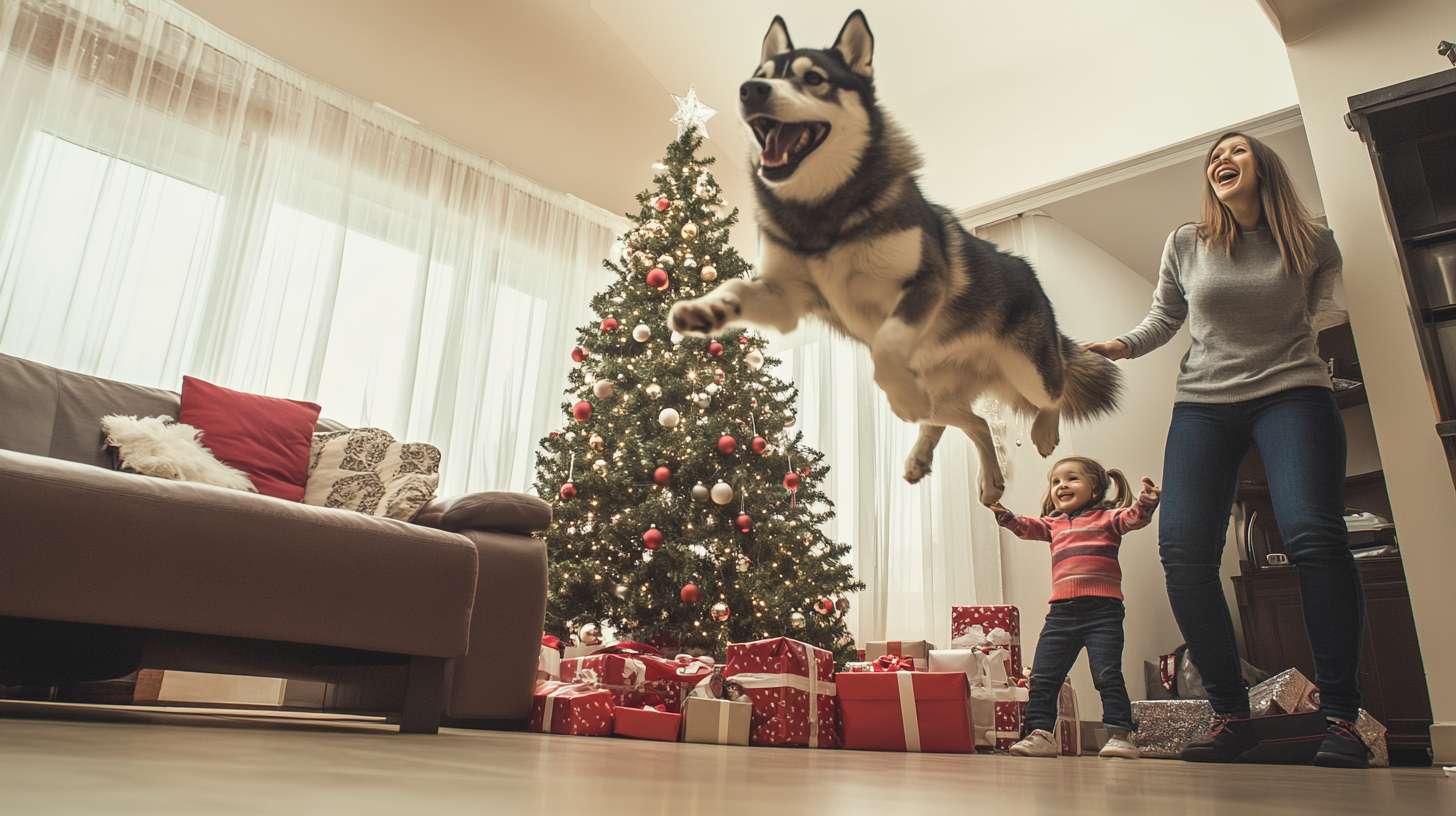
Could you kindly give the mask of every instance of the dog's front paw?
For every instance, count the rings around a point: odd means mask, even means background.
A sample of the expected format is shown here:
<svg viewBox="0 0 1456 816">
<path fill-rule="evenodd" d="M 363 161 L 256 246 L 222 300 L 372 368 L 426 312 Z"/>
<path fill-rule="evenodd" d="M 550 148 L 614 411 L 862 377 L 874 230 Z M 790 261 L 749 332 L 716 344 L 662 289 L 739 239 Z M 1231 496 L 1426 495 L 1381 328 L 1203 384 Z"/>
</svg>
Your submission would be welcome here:
<svg viewBox="0 0 1456 816">
<path fill-rule="evenodd" d="M 927 453 L 922 456 L 918 451 L 913 451 L 906 461 L 904 477 L 909 484 L 916 484 L 931 472 L 932 454 Z"/>
<path fill-rule="evenodd" d="M 739 316 L 742 310 L 738 299 L 735 295 L 714 293 L 697 299 L 675 303 L 669 312 L 669 323 L 673 329 L 684 335 L 709 336 L 715 334 L 723 329 L 731 318 Z"/>
</svg>

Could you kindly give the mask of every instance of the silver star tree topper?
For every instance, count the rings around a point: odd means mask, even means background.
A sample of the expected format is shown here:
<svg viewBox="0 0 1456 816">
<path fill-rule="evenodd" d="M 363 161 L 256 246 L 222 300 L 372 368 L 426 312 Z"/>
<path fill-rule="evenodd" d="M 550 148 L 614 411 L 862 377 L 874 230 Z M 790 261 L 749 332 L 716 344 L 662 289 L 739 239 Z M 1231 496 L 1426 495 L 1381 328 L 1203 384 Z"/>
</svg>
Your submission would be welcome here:
<svg viewBox="0 0 1456 816">
<path fill-rule="evenodd" d="M 674 94 L 671 95 L 678 108 L 677 113 L 668 120 L 677 125 L 677 137 L 681 138 L 684 133 L 695 129 L 701 131 L 704 138 L 710 138 L 706 129 L 706 121 L 717 113 L 716 110 L 702 104 L 696 95 L 695 89 L 691 85 L 687 97 L 680 97 Z"/>
</svg>

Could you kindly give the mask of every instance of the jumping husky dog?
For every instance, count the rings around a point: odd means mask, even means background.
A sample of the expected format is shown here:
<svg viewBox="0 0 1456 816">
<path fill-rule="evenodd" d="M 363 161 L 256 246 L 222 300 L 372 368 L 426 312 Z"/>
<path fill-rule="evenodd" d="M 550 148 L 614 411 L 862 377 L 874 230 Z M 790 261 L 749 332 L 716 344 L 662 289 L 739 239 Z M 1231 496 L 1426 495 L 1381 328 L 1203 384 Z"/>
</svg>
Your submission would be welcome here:
<svg viewBox="0 0 1456 816">
<path fill-rule="evenodd" d="M 1121 375 L 1111 361 L 1084 349 L 1059 332 L 1052 308 L 1029 264 L 968 233 L 948 210 L 925 201 L 914 178 L 922 163 L 908 138 L 877 106 L 872 78 L 873 38 L 861 11 L 853 12 L 830 49 L 795 49 L 781 17 L 775 17 L 763 42 L 759 69 L 740 89 L 740 114 L 762 151 L 751 159 L 763 248 L 755 280 L 732 279 L 700 298 L 675 303 L 669 322 L 680 333 L 709 336 L 731 325 L 754 325 L 788 333 L 808 314 L 870 347 L 876 380 L 898 418 L 920 424 L 920 436 L 906 463 L 905 479 L 913 484 L 929 473 L 933 452 L 947 425 L 957 426 L 976 443 L 980 459 L 979 500 L 988 506 L 1002 497 L 1004 482 L 987 422 L 971 410 L 978 397 L 990 394 L 1033 420 L 1030 437 L 1043 457 L 1059 444 L 1059 416 L 1082 420 L 1115 410 Z"/>
</svg>

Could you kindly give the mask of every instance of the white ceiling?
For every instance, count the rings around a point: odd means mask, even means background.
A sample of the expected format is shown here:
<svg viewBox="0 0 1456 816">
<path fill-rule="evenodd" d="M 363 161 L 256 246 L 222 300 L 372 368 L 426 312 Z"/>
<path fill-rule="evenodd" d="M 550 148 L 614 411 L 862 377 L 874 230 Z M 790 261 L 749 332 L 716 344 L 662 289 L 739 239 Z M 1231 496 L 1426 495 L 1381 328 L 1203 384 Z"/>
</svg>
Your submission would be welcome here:
<svg viewBox="0 0 1456 816">
<path fill-rule="evenodd" d="M 755 68 L 763 35 L 775 13 L 784 16 L 796 46 L 829 46 L 850 10 L 863 8 L 876 39 L 876 82 L 881 101 L 918 141 L 927 159 L 923 185 L 930 199 L 958 210 L 1010 196 L 1292 106 L 1297 101 L 1283 45 L 1256 0 L 1039 0 L 1033 3 L 998 0 L 738 0 L 734 3 L 639 0 L 178 0 L 181 4 L 247 44 L 336 87 L 418 119 L 422 126 L 542 183 L 619 213 L 636 212 L 635 194 L 650 184 L 653 164 L 676 135 L 670 93 L 682 95 L 693 85 L 704 103 L 719 109 L 702 153 L 720 158 L 716 175 L 729 202 L 749 211 L 752 203 L 743 162 L 748 146 L 734 113 L 738 86 Z M 1129 188 L 1126 181 L 1045 209 L 1120 258 L 1143 259 L 1147 234 L 1159 233 L 1152 252 L 1155 263 L 1173 201 L 1195 194 L 1187 173 L 1168 166 Z M 732 235 L 741 252 L 754 243 L 749 226 Z"/>
</svg>

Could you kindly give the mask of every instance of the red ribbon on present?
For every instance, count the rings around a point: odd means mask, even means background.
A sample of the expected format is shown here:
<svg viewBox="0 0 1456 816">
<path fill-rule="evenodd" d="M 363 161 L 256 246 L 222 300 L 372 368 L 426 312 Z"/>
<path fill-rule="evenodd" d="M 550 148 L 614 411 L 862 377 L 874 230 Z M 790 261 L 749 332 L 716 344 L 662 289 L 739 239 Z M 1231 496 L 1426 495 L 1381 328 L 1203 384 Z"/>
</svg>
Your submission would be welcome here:
<svg viewBox="0 0 1456 816">
<path fill-rule="evenodd" d="M 871 665 L 871 672 L 882 672 L 915 671 L 913 658 L 887 654 L 878 657 Z"/>
<path fill-rule="evenodd" d="M 1160 679 L 1163 686 L 1166 690 L 1176 693 L 1176 668 L 1177 658 L 1176 654 L 1170 654 L 1166 655 L 1161 655 L 1159 661 Z"/>
<path fill-rule="evenodd" d="M 563 651 L 563 646 L 562 642 L 559 638 L 543 633 L 542 641 L 541 642 L 543 646 L 559 651 Z"/>
</svg>

